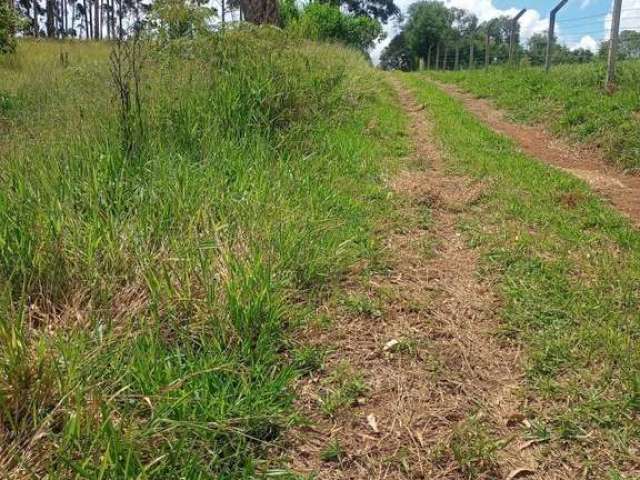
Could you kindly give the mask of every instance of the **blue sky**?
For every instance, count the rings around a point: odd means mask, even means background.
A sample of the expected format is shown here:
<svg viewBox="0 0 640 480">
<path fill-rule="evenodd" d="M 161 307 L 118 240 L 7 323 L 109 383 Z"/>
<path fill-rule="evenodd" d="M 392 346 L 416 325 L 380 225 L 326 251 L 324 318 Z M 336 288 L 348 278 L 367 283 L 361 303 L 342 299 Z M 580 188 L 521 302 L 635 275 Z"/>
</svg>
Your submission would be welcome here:
<svg viewBox="0 0 640 480">
<path fill-rule="evenodd" d="M 607 38 L 610 27 L 610 16 L 605 13 L 611 10 L 612 0 L 570 0 L 558 15 L 556 31 L 559 41 L 573 48 L 581 47 L 596 50 L 599 42 Z M 523 8 L 528 8 L 527 12 L 521 19 L 521 32 L 524 42 L 534 33 L 544 31 L 548 28 L 548 18 L 549 12 L 559 0 L 441 0 L 448 5 L 466 9 L 476 14 L 481 21 L 502 15 L 513 15 Z M 623 0 L 622 29 L 629 29 L 640 30 L 640 0 Z M 396 0 L 398 4 L 404 12 L 414 0 Z M 388 25 L 386 29 L 390 38 L 398 29 L 398 25 Z M 373 53 L 375 59 L 384 44 L 388 43 L 389 37 L 377 47 Z"/>
</svg>

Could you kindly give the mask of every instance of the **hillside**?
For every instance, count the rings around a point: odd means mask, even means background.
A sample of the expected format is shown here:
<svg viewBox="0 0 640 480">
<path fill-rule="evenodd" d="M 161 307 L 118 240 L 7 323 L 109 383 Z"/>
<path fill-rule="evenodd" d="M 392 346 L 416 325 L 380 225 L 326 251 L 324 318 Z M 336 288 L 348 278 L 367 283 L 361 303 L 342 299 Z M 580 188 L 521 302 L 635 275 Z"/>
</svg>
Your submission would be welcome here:
<svg viewBox="0 0 640 480">
<path fill-rule="evenodd" d="M 617 90 L 611 95 L 605 94 L 602 84 L 606 65 L 598 62 L 576 65 L 555 66 L 548 74 L 540 67 L 522 67 L 515 69 L 504 67 L 493 67 L 488 70 L 428 72 L 433 78 L 446 83 L 453 83 L 479 97 L 491 99 L 501 108 L 505 109 L 518 121 L 529 123 L 538 123 L 575 141 L 589 143 L 601 149 L 610 161 L 626 169 L 635 170 L 640 167 L 640 137 L 637 133 L 640 128 L 640 92 L 637 87 L 640 80 L 640 61 L 625 61 L 619 65 Z"/>
<path fill-rule="evenodd" d="M 251 476 L 279 432 L 292 421 L 290 384 L 304 366 L 288 334 L 295 325 L 313 316 L 313 305 L 353 262 L 376 258 L 378 247 L 372 233 L 375 218 L 387 210 L 386 193 L 378 178 L 394 166 L 382 160 L 397 147 L 397 112 L 387 107 L 384 84 L 357 52 L 341 47 L 290 40 L 286 34 L 272 29 L 235 31 L 162 45 L 144 44 L 121 52 L 124 61 L 112 63 L 109 44 L 86 42 L 20 42 L 17 55 L 0 58 L 0 158 L 0 352 L 0 469 L 14 478 L 51 473 L 56 478 L 234 478 Z M 129 109 L 122 109 L 124 92 Z"/>
<path fill-rule="evenodd" d="M 372 67 L 358 49 L 308 39 L 297 30 L 237 25 L 222 32 L 205 31 L 176 38 L 130 36 L 126 42 L 18 40 L 18 52 L 0 56 L 0 478 L 72 479 L 424 479 L 630 480 L 640 475 L 640 353 L 639 349 L 640 180 L 604 162 L 598 154 L 570 142 L 595 142 L 621 165 L 635 166 L 638 134 L 634 63 L 623 64 L 620 90 L 610 97 L 600 94 L 594 65 L 558 68 L 547 79 L 536 69 L 427 73 L 384 73 Z M 491 106 L 479 116 L 472 103 L 488 104 L 432 82 L 435 77 L 495 100 L 521 122 L 539 122 L 569 137 L 569 141 L 538 127 L 512 122 Z"/>
</svg>

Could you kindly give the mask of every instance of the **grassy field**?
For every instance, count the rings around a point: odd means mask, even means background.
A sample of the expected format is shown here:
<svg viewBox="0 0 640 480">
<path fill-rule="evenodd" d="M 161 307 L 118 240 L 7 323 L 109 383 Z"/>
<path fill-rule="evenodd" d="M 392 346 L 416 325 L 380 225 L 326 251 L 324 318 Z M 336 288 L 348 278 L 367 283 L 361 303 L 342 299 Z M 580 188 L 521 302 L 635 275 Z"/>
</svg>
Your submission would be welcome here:
<svg viewBox="0 0 640 480">
<path fill-rule="evenodd" d="M 379 225 L 397 222 L 403 207 L 386 185 L 411 148 L 406 116 L 382 74 L 372 69 L 360 54 L 337 46 L 304 42 L 276 29 L 244 29 L 161 45 L 142 43 L 140 51 L 123 50 L 137 61 L 109 59 L 113 44 L 84 42 L 21 42 L 17 54 L 0 58 L 0 472 L 11 478 L 211 478 L 230 479 L 285 475 L 277 461 L 280 434 L 299 420 L 293 406 L 292 384 L 307 369 L 320 362 L 312 349 L 293 340 L 297 327 L 317 320 L 318 305 L 333 297 L 342 277 L 357 264 L 365 276 L 386 261 Z M 523 155 L 512 142 L 488 129 L 419 73 L 398 77 L 409 85 L 433 121 L 435 138 L 450 171 L 481 179 L 485 189 L 471 210 L 459 210 L 461 234 L 484 253 L 481 273 L 498 282 L 502 335 L 522 344 L 528 364 L 523 381 L 525 437 L 541 447 L 545 465 L 579 465 L 584 478 L 621 479 L 638 470 L 640 394 L 639 322 L 640 234 L 577 179 Z M 495 100 L 525 122 L 553 118 L 553 127 L 580 140 L 599 143 L 622 165 L 633 168 L 638 161 L 636 64 L 622 64 L 621 89 L 611 97 L 600 94 L 598 65 L 555 69 L 549 79 L 534 69 L 432 74 Z M 366 388 L 355 374 L 345 391 L 322 404 L 325 415 L 352 405 Z M 488 431 L 479 436 L 479 454 L 468 461 L 481 465 L 485 445 L 491 453 L 505 444 Z M 366 295 L 346 307 L 379 318 L 374 301 Z M 341 457 L 338 442 L 325 446 L 324 462 Z M 439 253 L 429 246 L 424 259 Z"/>
<path fill-rule="evenodd" d="M 297 350 L 288 333 L 311 317 L 314 303 L 354 261 L 377 258 L 379 249 L 373 230 L 376 220 L 390 209 L 381 178 L 393 169 L 402 146 L 402 113 L 390 101 L 387 87 L 356 51 L 290 40 L 281 32 L 266 29 L 177 42 L 162 47 L 143 44 L 139 88 L 139 114 L 134 95 L 124 119 L 109 65 L 109 44 L 21 42 L 16 55 L 0 58 L 0 470 L 14 478 L 48 475 L 52 478 L 248 478 L 271 467 L 263 459 L 281 430 L 293 421 L 290 385 L 298 373 Z"/>
<path fill-rule="evenodd" d="M 584 182 L 521 154 L 513 142 L 493 132 L 422 76 L 413 74 L 405 78 L 434 121 L 437 140 L 445 152 L 450 170 L 480 179 L 486 184 L 487 190 L 475 215 L 468 215 L 461 227 L 472 245 L 484 250 L 485 273 L 498 279 L 502 300 L 503 335 L 517 339 L 525 345 L 528 359 L 526 385 L 527 411 L 523 412 L 530 421 L 527 436 L 545 446 L 543 455 L 548 465 L 580 465 L 585 478 L 637 478 L 620 474 L 637 471 L 637 452 L 640 445 L 640 427 L 637 420 L 640 409 L 640 351 L 636 345 L 640 335 L 638 281 L 640 277 L 640 234 L 620 215 L 592 194 Z"/>
<path fill-rule="evenodd" d="M 605 74 L 605 65 L 597 62 L 581 65 L 555 66 L 548 75 L 542 68 L 525 67 L 514 69 L 503 67 L 493 67 L 487 71 L 429 72 L 430 76 L 440 81 L 456 84 L 477 96 L 494 100 L 499 107 L 508 111 L 515 120 L 528 123 L 539 123 L 576 141 L 587 142 L 601 148 L 610 161 L 626 169 L 635 170 L 640 168 L 640 92 L 637 85 L 640 81 L 640 61 L 628 61 L 619 63 L 618 74 L 618 86 L 614 94 L 606 95 L 603 89 L 603 81 Z"/>
</svg>

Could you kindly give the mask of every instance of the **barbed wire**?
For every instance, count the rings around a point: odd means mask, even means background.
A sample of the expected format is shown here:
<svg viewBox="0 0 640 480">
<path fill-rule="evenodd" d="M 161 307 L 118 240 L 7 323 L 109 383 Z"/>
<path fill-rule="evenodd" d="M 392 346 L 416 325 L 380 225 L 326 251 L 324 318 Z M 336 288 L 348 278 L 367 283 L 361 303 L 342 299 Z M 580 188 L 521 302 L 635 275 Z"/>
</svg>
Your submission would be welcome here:
<svg viewBox="0 0 640 480">
<path fill-rule="evenodd" d="M 587 19 L 602 17 L 605 17 L 611 13 L 609 12 L 603 12 L 605 13 L 601 13 L 582 17 L 572 17 L 565 19 L 560 18 L 562 17 L 557 17 L 557 20 L 560 21 L 567 22 L 571 22 L 571 23 Z"/>
<path fill-rule="evenodd" d="M 557 17 L 557 20 L 562 22 L 569 23 L 579 22 L 586 19 L 599 18 L 604 18 L 607 16 L 612 14 L 612 12 L 609 11 L 601 13 L 585 16 L 580 17 L 576 17 L 562 18 L 561 16 Z M 622 13 L 627 12 L 635 12 L 640 11 L 640 8 L 623 8 L 621 11 Z"/>
</svg>

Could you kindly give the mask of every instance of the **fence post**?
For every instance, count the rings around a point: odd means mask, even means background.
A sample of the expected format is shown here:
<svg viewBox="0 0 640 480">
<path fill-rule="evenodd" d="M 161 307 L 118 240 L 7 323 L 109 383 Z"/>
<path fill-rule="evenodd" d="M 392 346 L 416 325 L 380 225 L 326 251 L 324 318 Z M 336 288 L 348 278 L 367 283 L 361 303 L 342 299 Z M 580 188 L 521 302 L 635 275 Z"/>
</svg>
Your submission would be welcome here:
<svg viewBox="0 0 640 480">
<path fill-rule="evenodd" d="M 445 45 L 443 58 L 442 63 L 442 68 L 443 70 L 447 70 L 448 64 L 448 46 Z"/>
<path fill-rule="evenodd" d="M 438 70 L 439 68 L 440 47 L 440 43 L 438 41 L 436 48 L 435 66 L 435 70 Z"/>
<path fill-rule="evenodd" d="M 469 67 L 468 67 L 470 70 L 474 68 L 474 42 L 472 38 L 470 45 L 469 56 Z"/>
<path fill-rule="evenodd" d="M 485 69 L 488 70 L 490 59 L 490 34 L 488 30 L 486 34 L 485 45 Z"/>
<path fill-rule="evenodd" d="M 549 71 L 551 64 L 552 47 L 553 47 L 556 16 L 559 10 L 564 7 L 568 0 L 562 0 L 551 10 L 550 15 L 548 33 L 547 45 L 545 59 L 545 71 Z"/>
<path fill-rule="evenodd" d="M 607 71 L 605 83 L 605 89 L 611 90 L 615 82 L 615 70 L 618 45 L 620 23 L 622 0 L 614 0 L 611 29 L 609 44 L 608 60 Z"/>
<path fill-rule="evenodd" d="M 428 49 L 427 58 L 427 70 L 430 70 L 431 68 L 431 59 L 432 45 L 430 45 Z"/>
<path fill-rule="evenodd" d="M 509 48 L 509 64 L 512 65 L 513 52 L 515 40 L 515 35 L 516 25 L 518 24 L 518 20 L 526 13 L 527 9 L 523 9 L 512 19 L 510 31 Z"/>
<path fill-rule="evenodd" d="M 456 45 L 455 55 L 454 70 L 459 70 L 459 45 Z"/>
</svg>

